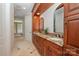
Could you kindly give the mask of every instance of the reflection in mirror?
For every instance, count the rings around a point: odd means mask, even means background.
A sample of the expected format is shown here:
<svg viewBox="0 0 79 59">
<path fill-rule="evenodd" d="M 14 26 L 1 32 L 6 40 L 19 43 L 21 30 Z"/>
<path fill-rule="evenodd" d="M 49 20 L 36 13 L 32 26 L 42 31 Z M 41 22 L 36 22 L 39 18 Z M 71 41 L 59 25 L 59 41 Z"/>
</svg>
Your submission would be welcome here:
<svg viewBox="0 0 79 59">
<path fill-rule="evenodd" d="M 40 22 L 40 32 L 44 30 L 44 19 L 45 18 L 41 17 Z"/>
<path fill-rule="evenodd" d="M 55 11 L 54 18 L 54 32 L 56 33 L 60 33 L 58 34 L 63 35 L 64 31 L 64 8 L 62 7 L 60 8 Z"/>
</svg>

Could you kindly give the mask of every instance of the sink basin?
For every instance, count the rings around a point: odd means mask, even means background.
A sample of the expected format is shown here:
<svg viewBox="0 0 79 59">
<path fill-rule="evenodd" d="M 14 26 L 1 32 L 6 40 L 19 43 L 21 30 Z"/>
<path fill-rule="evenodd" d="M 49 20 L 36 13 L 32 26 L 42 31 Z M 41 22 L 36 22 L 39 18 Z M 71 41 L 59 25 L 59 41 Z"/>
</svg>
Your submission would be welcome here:
<svg viewBox="0 0 79 59">
<path fill-rule="evenodd" d="M 60 38 L 49 38 L 50 40 L 59 41 L 64 41 Z"/>
<path fill-rule="evenodd" d="M 61 38 L 54 37 L 56 38 L 53 37 L 49 39 L 56 40 L 61 40 Z"/>
<path fill-rule="evenodd" d="M 49 38 L 50 41 L 57 42 L 61 44 L 63 44 L 63 39 L 61 38 Z"/>
</svg>

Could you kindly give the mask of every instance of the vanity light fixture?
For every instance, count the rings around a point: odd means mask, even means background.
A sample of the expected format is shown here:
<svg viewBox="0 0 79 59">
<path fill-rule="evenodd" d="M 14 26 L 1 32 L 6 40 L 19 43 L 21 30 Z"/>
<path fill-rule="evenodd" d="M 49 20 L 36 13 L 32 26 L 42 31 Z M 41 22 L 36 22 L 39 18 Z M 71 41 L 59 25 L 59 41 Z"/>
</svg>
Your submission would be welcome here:
<svg viewBox="0 0 79 59">
<path fill-rule="evenodd" d="M 37 15 L 40 15 L 40 13 L 37 13 Z"/>
</svg>

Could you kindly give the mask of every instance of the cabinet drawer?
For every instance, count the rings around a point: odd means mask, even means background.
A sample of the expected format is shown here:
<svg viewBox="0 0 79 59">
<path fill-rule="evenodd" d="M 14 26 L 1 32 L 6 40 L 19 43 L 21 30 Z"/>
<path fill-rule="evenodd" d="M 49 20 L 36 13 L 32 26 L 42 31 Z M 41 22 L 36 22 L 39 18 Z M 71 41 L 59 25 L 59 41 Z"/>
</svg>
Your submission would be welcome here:
<svg viewBox="0 0 79 59">
<path fill-rule="evenodd" d="M 61 51 L 60 51 L 56 49 L 51 46 L 47 46 L 48 54 L 47 55 L 59 56 L 62 55 Z"/>
<path fill-rule="evenodd" d="M 47 40 L 47 44 L 48 44 L 54 48 L 60 51 L 62 51 L 62 47 L 52 42 Z"/>
<path fill-rule="evenodd" d="M 44 55 L 49 56 L 61 56 L 62 54 L 62 47 L 59 46 L 51 42 L 52 41 L 45 40 L 44 43 L 44 47 L 45 45 L 44 50 Z"/>
</svg>

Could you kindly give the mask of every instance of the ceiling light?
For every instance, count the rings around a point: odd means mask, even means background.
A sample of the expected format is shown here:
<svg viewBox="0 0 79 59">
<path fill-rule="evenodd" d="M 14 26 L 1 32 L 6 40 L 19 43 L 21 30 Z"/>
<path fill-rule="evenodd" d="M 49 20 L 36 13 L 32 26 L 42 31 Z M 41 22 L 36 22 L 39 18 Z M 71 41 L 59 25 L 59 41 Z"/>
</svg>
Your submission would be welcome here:
<svg viewBox="0 0 79 59">
<path fill-rule="evenodd" d="M 27 9 L 25 7 L 22 9 Z"/>
<path fill-rule="evenodd" d="M 40 15 L 40 13 L 37 13 L 37 15 Z"/>
</svg>

